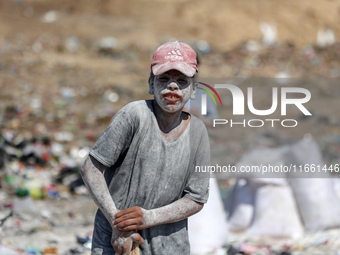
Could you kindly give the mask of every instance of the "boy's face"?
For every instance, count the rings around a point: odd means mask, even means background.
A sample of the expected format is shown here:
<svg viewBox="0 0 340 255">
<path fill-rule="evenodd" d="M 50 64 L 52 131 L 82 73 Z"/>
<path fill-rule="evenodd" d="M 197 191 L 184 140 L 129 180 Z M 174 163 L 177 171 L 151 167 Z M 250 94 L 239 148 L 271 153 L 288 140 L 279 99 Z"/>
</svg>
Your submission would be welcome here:
<svg viewBox="0 0 340 255">
<path fill-rule="evenodd" d="M 175 112 L 182 110 L 184 106 L 189 99 L 194 99 L 196 92 L 197 88 L 194 83 L 193 85 L 194 79 L 186 76 L 179 71 L 175 70 L 171 70 L 169 71 L 154 77 L 153 84 L 150 84 L 152 87 L 155 100 L 158 105 L 165 111 L 170 113 Z"/>
</svg>

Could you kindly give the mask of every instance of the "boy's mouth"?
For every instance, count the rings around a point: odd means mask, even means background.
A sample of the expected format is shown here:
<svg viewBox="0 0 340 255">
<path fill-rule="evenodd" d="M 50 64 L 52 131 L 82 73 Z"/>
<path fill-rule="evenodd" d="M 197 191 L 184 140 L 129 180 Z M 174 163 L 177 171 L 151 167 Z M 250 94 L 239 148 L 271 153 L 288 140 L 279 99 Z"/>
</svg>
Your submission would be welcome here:
<svg viewBox="0 0 340 255">
<path fill-rule="evenodd" d="M 176 93 L 170 92 L 165 94 L 164 93 L 163 97 L 165 100 L 171 103 L 174 103 L 180 100 L 182 98 Z"/>
</svg>

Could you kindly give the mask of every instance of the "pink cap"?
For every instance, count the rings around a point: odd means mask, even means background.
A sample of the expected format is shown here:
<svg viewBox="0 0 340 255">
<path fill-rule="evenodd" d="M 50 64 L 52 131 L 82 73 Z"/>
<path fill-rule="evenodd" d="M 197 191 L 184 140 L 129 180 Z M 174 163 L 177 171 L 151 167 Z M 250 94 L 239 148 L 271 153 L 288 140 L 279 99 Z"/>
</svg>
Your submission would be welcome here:
<svg viewBox="0 0 340 255">
<path fill-rule="evenodd" d="M 193 77 L 197 69 L 196 51 L 187 44 L 176 41 L 177 42 L 172 42 L 166 43 L 162 45 L 155 51 L 152 62 L 151 67 L 152 71 L 154 75 L 159 75 L 173 69 L 181 72 L 188 77 Z"/>
</svg>

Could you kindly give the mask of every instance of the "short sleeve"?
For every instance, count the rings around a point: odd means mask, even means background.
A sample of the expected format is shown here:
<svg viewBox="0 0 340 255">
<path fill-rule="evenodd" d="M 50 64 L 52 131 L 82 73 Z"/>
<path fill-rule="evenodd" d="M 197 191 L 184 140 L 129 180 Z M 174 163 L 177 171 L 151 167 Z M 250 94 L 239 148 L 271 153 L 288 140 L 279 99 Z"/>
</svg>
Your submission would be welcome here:
<svg viewBox="0 0 340 255">
<path fill-rule="evenodd" d="M 210 147 L 208 134 L 206 129 L 203 123 L 202 123 L 199 129 L 202 132 L 197 132 L 197 129 L 195 129 L 196 135 L 194 135 L 192 139 L 199 139 L 191 142 L 192 146 L 196 146 L 196 152 L 193 158 L 192 164 L 190 164 L 191 172 L 186 185 L 184 189 L 184 196 L 194 201 L 201 203 L 206 203 L 208 199 L 209 191 L 209 180 L 210 176 L 209 173 L 198 173 L 200 174 L 195 173 L 195 168 L 198 167 L 203 168 L 210 165 Z"/>
<path fill-rule="evenodd" d="M 126 111 L 123 107 L 112 119 L 109 125 L 104 131 L 96 142 L 89 154 L 92 156 L 105 166 L 110 167 L 115 164 L 118 159 L 126 150 L 129 146 L 133 137 L 136 127 L 134 119 L 131 115 L 131 111 Z"/>
</svg>

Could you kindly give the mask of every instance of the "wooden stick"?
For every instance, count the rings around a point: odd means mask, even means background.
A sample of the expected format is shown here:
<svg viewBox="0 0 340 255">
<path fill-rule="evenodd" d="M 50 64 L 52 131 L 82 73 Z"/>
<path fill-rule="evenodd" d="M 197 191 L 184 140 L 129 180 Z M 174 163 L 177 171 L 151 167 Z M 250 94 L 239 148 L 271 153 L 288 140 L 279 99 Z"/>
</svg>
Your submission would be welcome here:
<svg viewBox="0 0 340 255">
<path fill-rule="evenodd" d="M 132 249 L 129 255 L 140 255 L 140 252 L 138 244 L 134 243 L 133 244 Z"/>
</svg>

